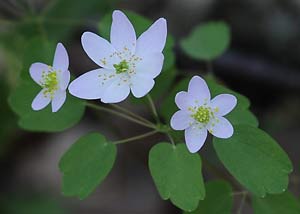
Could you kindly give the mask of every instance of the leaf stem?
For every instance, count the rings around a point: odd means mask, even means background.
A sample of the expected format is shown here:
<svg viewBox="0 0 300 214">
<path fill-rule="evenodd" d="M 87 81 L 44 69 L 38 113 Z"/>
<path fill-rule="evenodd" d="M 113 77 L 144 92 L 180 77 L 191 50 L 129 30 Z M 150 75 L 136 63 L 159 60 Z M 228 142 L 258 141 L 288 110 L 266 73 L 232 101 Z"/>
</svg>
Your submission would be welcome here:
<svg viewBox="0 0 300 214">
<path fill-rule="evenodd" d="M 237 214 L 242 214 L 242 210 L 246 200 L 247 192 L 243 192 L 242 195 L 242 197 L 240 205 L 238 209 Z"/>
<path fill-rule="evenodd" d="M 128 138 L 121 140 L 115 141 L 112 143 L 116 144 L 120 144 L 129 142 L 145 138 L 155 134 L 159 132 L 156 130 L 152 130 L 154 131 L 148 132 L 143 134 Z"/>
<path fill-rule="evenodd" d="M 127 115 L 123 113 L 110 109 L 106 107 L 101 106 L 93 104 L 94 103 L 86 103 L 86 107 L 87 106 L 94 109 L 110 113 L 115 115 L 121 117 L 130 121 L 146 127 L 151 128 L 156 130 L 158 128 L 155 125 L 149 124 L 132 117 L 132 116 Z"/>
<path fill-rule="evenodd" d="M 170 132 L 166 132 L 166 134 L 170 140 L 172 145 L 175 150 L 176 146 L 176 145 L 173 138 L 169 133 Z"/>
<path fill-rule="evenodd" d="M 148 95 L 146 96 L 148 100 L 150 108 L 152 112 L 155 119 L 156 119 L 157 123 L 160 123 L 159 117 L 157 111 L 157 110 L 154 103 L 152 98 L 150 94 L 146 94 Z"/>
<path fill-rule="evenodd" d="M 121 111 L 122 111 L 127 114 L 133 117 L 151 125 L 155 126 L 155 124 L 154 124 L 150 121 L 133 112 L 118 105 L 114 104 L 109 104 L 113 107 Z"/>
</svg>

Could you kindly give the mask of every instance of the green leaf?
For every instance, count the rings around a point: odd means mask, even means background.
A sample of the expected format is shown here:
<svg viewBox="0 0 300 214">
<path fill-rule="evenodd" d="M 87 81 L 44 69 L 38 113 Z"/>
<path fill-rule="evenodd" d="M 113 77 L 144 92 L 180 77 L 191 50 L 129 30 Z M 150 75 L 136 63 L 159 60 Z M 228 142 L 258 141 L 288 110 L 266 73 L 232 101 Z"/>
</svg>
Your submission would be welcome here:
<svg viewBox="0 0 300 214">
<path fill-rule="evenodd" d="M 235 126 L 234 135 L 228 139 L 213 138 L 213 144 L 218 156 L 228 170 L 239 182 L 256 195 L 260 196 L 264 196 L 268 193 L 272 194 L 284 192 L 288 185 L 288 175 L 292 170 L 292 163 L 287 155 L 275 141 L 270 136 L 260 129 L 245 125 Z"/>
<path fill-rule="evenodd" d="M 235 108 L 234 110 L 227 115 L 226 114 L 226 118 L 230 121 L 232 125 L 249 125 L 254 127 L 258 127 L 259 123 L 257 119 L 252 112 L 246 109 L 241 109 Z"/>
<path fill-rule="evenodd" d="M 193 58 L 198 59 L 210 61 L 215 59 L 224 53 L 228 47 L 230 42 L 230 30 L 227 24 L 223 22 L 210 22 L 199 26 L 195 28 L 191 34 L 181 42 L 181 46 L 186 53 Z"/>
<path fill-rule="evenodd" d="M 141 34 L 149 28 L 153 22 L 153 21 L 130 11 L 124 11 L 127 16 L 132 23 L 135 29 L 137 36 L 141 35 Z M 168 34 L 166 44 L 163 52 L 165 57 L 164 63 L 163 70 L 168 70 L 172 68 L 175 62 L 175 58 L 173 50 L 174 44 L 174 38 Z M 112 13 L 110 12 L 103 17 L 99 25 L 99 29 L 100 35 L 109 40 L 110 30 L 111 25 L 112 21 Z"/>
<path fill-rule="evenodd" d="M 92 133 L 82 137 L 75 143 L 71 147 L 64 155 L 61 160 L 59 164 L 60 171 L 63 173 L 63 186 L 62 186 L 64 195 L 69 196 L 77 196 L 81 199 L 85 198 L 94 191 L 94 190 L 104 179 L 109 173 L 113 166 L 116 156 L 117 149 L 115 145 L 107 142 L 104 136 L 96 133 Z"/>
<path fill-rule="evenodd" d="M 213 181 L 207 182 L 205 186 L 206 192 L 206 196 L 204 200 L 199 202 L 198 208 L 195 211 L 191 212 L 184 212 L 184 214 L 231 214 L 233 205 L 232 189 L 229 183 L 219 180 L 221 181 Z"/>
<path fill-rule="evenodd" d="M 300 212 L 300 202 L 289 192 L 285 192 L 285 193 L 277 195 L 268 195 L 268 196 L 264 198 L 254 197 L 252 198 L 252 202 L 254 210 L 254 214 L 299 214 Z"/>
<path fill-rule="evenodd" d="M 85 109 L 85 105 L 84 101 L 78 99 L 68 94 L 66 101 L 61 109 L 57 113 L 52 113 L 51 109 L 51 105 L 42 110 L 38 111 L 32 110 L 31 105 L 34 98 L 39 92 L 42 89 L 35 82 L 31 81 L 22 81 L 20 85 L 14 90 L 9 98 L 9 103 L 14 112 L 19 116 L 19 125 L 24 129 L 32 131 L 40 131 L 53 132 L 62 131 L 73 126 L 79 122 L 83 115 Z"/>
<path fill-rule="evenodd" d="M 181 209 L 187 211 L 195 210 L 200 200 L 204 199 L 205 195 L 205 187 L 204 187 L 201 169 L 201 160 L 199 154 L 193 154 L 189 153 L 184 144 L 178 144 L 174 147 L 168 143 L 159 143 L 152 148 L 149 155 L 149 167 L 156 186 L 161 196 L 165 200 L 170 199 L 172 203 Z"/>
</svg>

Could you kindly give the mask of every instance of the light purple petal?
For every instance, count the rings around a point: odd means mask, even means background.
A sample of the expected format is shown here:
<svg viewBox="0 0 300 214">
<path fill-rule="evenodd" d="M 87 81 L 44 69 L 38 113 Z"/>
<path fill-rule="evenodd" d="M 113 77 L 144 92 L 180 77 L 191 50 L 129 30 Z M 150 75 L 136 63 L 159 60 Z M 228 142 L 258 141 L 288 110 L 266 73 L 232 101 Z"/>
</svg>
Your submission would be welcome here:
<svg viewBox="0 0 300 214">
<path fill-rule="evenodd" d="M 185 139 L 188 150 L 192 153 L 195 153 L 201 149 L 204 144 L 207 137 L 207 130 L 204 128 L 200 129 L 200 128 L 196 126 L 192 126 L 185 130 Z"/>
<path fill-rule="evenodd" d="M 198 105 L 199 104 L 195 102 L 197 101 L 187 92 L 183 91 L 179 92 L 178 92 L 175 97 L 175 102 L 178 107 L 179 108 L 183 110 L 189 111 L 190 107 L 191 108 L 195 109 Z"/>
<path fill-rule="evenodd" d="M 190 116 L 187 112 L 183 110 L 178 110 L 172 117 L 170 123 L 171 127 L 175 130 L 183 130 L 189 127 L 193 122 L 192 118 Z"/>
<path fill-rule="evenodd" d="M 119 57 L 116 55 L 116 51 L 113 47 L 108 41 L 97 35 L 93 33 L 89 32 L 86 32 L 82 34 L 81 40 L 83 48 L 89 57 L 97 64 L 102 67 L 110 69 L 114 69 L 113 65 L 119 63 L 120 61 Z"/>
<path fill-rule="evenodd" d="M 66 90 L 70 81 L 70 72 L 71 71 L 67 70 L 63 72 L 62 72 L 60 76 L 60 81 L 59 79 L 60 83 L 60 86 L 61 90 Z"/>
<path fill-rule="evenodd" d="M 200 103 L 205 102 L 209 102 L 211 98 L 209 89 L 205 81 L 205 80 L 198 76 L 195 76 L 190 80 L 188 88 L 188 93 L 200 102 Z"/>
<path fill-rule="evenodd" d="M 232 111 L 235 106 L 236 106 L 237 102 L 237 101 L 236 97 L 230 94 L 221 94 L 212 99 L 210 105 L 216 115 L 223 116 L 227 114 Z"/>
<path fill-rule="evenodd" d="M 57 70 L 61 70 L 59 71 L 63 72 L 67 70 L 68 70 L 69 64 L 69 60 L 67 52 L 65 48 L 62 43 L 58 43 L 56 49 L 54 57 L 53 66 L 54 69 Z"/>
<path fill-rule="evenodd" d="M 66 93 L 65 89 L 64 91 L 60 91 L 60 90 L 56 92 L 54 98 L 53 98 L 51 103 L 52 107 L 52 112 L 57 112 L 63 105 L 66 99 Z"/>
<path fill-rule="evenodd" d="M 106 87 L 108 86 L 114 81 L 115 77 L 115 71 L 101 68 L 102 69 L 98 69 L 90 71 L 80 76 L 70 83 L 69 87 L 69 91 L 73 96 L 84 99 L 99 99 L 101 98 Z"/>
<path fill-rule="evenodd" d="M 121 52 L 125 51 L 126 52 L 130 52 L 133 54 L 135 53 L 136 41 L 136 34 L 134 29 L 131 23 L 128 19 L 126 15 L 122 12 L 118 10 L 113 11 L 112 20 L 111 33 L 110 35 L 111 43 L 117 51 Z"/>
<path fill-rule="evenodd" d="M 102 102 L 105 103 L 117 103 L 122 101 L 126 99 L 128 96 L 130 92 L 130 88 L 128 84 L 129 83 L 124 83 L 123 80 L 122 80 L 118 78 L 106 88 L 101 99 Z"/>
<path fill-rule="evenodd" d="M 162 70 L 164 58 L 164 55 L 161 53 L 150 53 L 152 54 L 148 54 L 141 56 L 140 55 L 141 59 L 140 61 L 136 63 L 136 70 L 138 73 L 142 73 L 145 76 L 151 77 L 152 79 L 158 76 Z"/>
<path fill-rule="evenodd" d="M 31 106 L 32 106 L 32 109 L 36 111 L 40 110 L 44 108 L 50 103 L 51 99 L 49 96 L 45 96 L 44 93 L 44 88 L 43 91 L 42 89 L 34 99 Z"/>
<path fill-rule="evenodd" d="M 136 54 L 138 55 L 145 54 L 162 52 L 166 42 L 167 32 L 167 23 L 165 19 L 164 18 L 160 18 L 153 24 L 139 37 L 137 41 Z"/>
<path fill-rule="evenodd" d="M 140 98 L 146 95 L 153 87 L 155 83 L 153 79 L 153 78 L 137 74 L 133 76 L 132 75 L 131 82 L 131 86 L 130 86 L 132 93 L 136 98 Z"/>
<path fill-rule="evenodd" d="M 30 67 L 30 75 L 35 82 L 40 85 L 42 85 L 42 76 L 43 72 L 44 72 L 48 73 L 49 69 L 49 66 L 43 63 L 37 62 L 38 63 L 33 63 Z"/>
<path fill-rule="evenodd" d="M 231 124 L 226 118 L 222 117 L 215 117 L 217 118 L 209 122 L 208 126 L 207 124 L 207 129 L 208 129 L 210 133 L 216 137 L 221 138 L 225 138 L 223 139 L 230 138 L 233 134 L 234 130 L 232 125 Z"/>
</svg>

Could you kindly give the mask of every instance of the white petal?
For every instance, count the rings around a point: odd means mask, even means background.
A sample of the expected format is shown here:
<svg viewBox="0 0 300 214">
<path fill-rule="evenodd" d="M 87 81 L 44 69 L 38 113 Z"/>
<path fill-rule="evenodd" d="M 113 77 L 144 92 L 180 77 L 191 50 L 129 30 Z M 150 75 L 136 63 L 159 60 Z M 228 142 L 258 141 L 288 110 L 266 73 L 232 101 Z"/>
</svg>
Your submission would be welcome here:
<svg viewBox="0 0 300 214">
<path fill-rule="evenodd" d="M 189 111 L 189 108 L 193 108 L 193 109 L 197 107 L 199 105 L 196 102 L 195 98 L 192 97 L 188 92 L 182 91 L 180 92 L 178 92 L 175 97 L 175 102 L 178 107 L 179 108 L 183 110 Z"/>
<path fill-rule="evenodd" d="M 186 111 L 182 110 L 178 110 L 172 117 L 170 123 L 171 127 L 175 130 L 183 130 L 189 127 L 193 121 L 189 114 Z"/>
<path fill-rule="evenodd" d="M 225 138 L 230 138 L 233 134 L 234 130 L 232 125 L 231 124 L 226 118 L 222 117 L 215 117 L 217 118 L 213 120 L 208 123 L 207 128 L 211 134 L 215 136 L 215 137 L 222 138 L 227 139 Z"/>
<path fill-rule="evenodd" d="M 200 102 L 209 102 L 211 97 L 209 89 L 205 81 L 205 80 L 198 76 L 195 76 L 190 80 L 188 88 L 188 93 Z"/>
<path fill-rule="evenodd" d="M 59 79 L 60 83 L 60 86 L 61 90 L 66 90 L 70 81 L 70 72 L 71 71 L 67 70 L 63 72 L 62 72 L 60 76 L 60 81 Z"/>
<path fill-rule="evenodd" d="M 126 99 L 128 96 L 130 92 L 130 88 L 128 84 L 129 83 L 125 83 L 120 79 L 118 78 L 106 88 L 101 99 L 102 102 L 105 103 L 117 103 L 122 101 Z"/>
<path fill-rule="evenodd" d="M 67 52 L 65 48 L 62 43 L 58 43 L 56 49 L 54 57 L 53 66 L 55 70 L 59 70 L 63 72 L 64 71 L 68 70 L 69 64 L 69 60 Z"/>
<path fill-rule="evenodd" d="M 66 91 L 57 91 L 53 99 L 51 104 L 52 106 L 52 112 L 56 112 L 61 108 L 64 103 L 66 99 Z"/>
<path fill-rule="evenodd" d="M 167 23 L 165 19 L 164 18 L 160 18 L 153 24 L 139 37 L 137 41 L 136 54 L 138 55 L 142 54 L 155 53 L 162 52 L 166 42 L 167 32 Z"/>
<path fill-rule="evenodd" d="M 131 85 L 130 87 L 133 94 L 136 98 L 140 98 L 146 95 L 153 87 L 155 83 L 153 79 L 153 78 L 150 77 L 150 78 L 146 76 L 147 77 L 137 74 L 131 77 Z"/>
<path fill-rule="evenodd" d="M 120 61 L 119 57 L 116 55 L 116 51 L 113 47 L 108 41 L 97 35 L 93 33 L 89 32 L 85 32 L 82 36 L 81 40 L 83 48 L 87 54 L 94 62 L 100 66 L 105 68 L 114 69 L 113 64 L 118 64 Z"/>
<path fill-rule="evenodd" d="M 139 57 L 142 59 L 136 64 L 136 70 L 138 73 L 142 73 L 144 76 L 148 76 L 149 77 L 154 78 L 158 76 L 162 70 L 164 59 L 164 55 L 161 53 L 150 53 L 152 54 L 147 54 Z"/>
<path fill-rule="evenodd" d="M 210 105 L 216 115 L 223 116 L 227 114 L 232 111 L 235 106 L 236 106 L 237 102 L 237 101 L 236 97 L 230 94 L 221 94 L 212 99 Z"/>
<path fill-rule="evenodd" d="M 43 63 L 36 62 L 38 63 L 33 63 L 30 67 L 30 75 L 35 82 L 40 85 L 42 84 L 42 76 L 43 72 L 44 72 L 48 73 L 49 69 L 49 66 Z"/>
<path fill-rule="evenodd" d="M 114 80 L 115 76 L 115 72 L 112 70 L 105 69 L 101 68 L 102 69 L 98 69 L 90 71 L 78 77 L 78 78 L 71 82 L 69 86 L 69 92 L 74 96 L 84 99 L 99 99 L 101 98 L 106 87 L 110 85 Z"/>
<path fill-rule="evenodd" d="M 32 109 L 36 111 L 40 110 L 44 108 L 50 103 L 51 99 L 49 96 L 45 96 L 44 93 L 44 88 L 43 91 L 42 89 L 34 99 L 31 106 L 32 106 Z"/>
<path fill-rule="evenodd" d="M 128 19 L 126 15 L 122 12 L 116 9 L 113 13 L 112 17 L 113 17 L 110 37 L 111 43 L 117 51 L 121 52 L 124 51 L 129 51 L 133 54 L 135 53 L 136 41 L 136 34 L 134 29 L 131 23 Z"/>
<path fill-rule="evenodd" d="M 207 137 L 207 130 L 204 128 L 201 129 L 196 126 L 192 126 L 185 130 L 185 139 L 188 150 L 192 153 L 195 153 L 200 150 L 203 145 L 204 144 Z"/>
</svg>

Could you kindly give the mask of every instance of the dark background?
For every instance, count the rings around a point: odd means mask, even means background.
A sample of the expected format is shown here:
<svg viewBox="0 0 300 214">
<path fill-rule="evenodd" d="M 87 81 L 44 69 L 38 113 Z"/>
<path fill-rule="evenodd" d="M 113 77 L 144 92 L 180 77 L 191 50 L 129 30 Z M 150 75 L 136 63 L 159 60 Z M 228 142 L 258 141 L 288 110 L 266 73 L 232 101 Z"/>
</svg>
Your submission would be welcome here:
<svg viewBox="0 0 300 214">
<path fill-rule="evenodd" d="M 187 0 L 125 0 L 111 2 L 113 9 L 129 9 L 153 20 L 164 16 L 168 21 L 168 32 L 174 36 L 176 40 L 174 51 L 176 55 L 176 64 L 182 74 L 192 73 L 205 74 L 206 66 L 204 62 L 193 60 L 183 53 L 178 44 L 181 39 L 188 35 L 195 26 L 210 20 L 224 20 L 230 25 L 232 33 L 232 42 L 228 51 L 213 63 L 213 73 L 230 87 L 250 98 L 252 104 L 251 108 L 260 121 L 260 127 L 272 135 L 287 152 L 294 164 L 294 170 L 290 178 L 290 190 L 299 196 L 300 96 L 300 1 L 296 0 Z M 57 213 L 92 214 L 96 213 L 151 214 L 181 213 L 170 202 L 161 200 L 156 190 L 148 169 L 147 160 L 149 150 L 154 143 L 164 139 L 161 135 L 142 141 L 119 146 L 117 160 L 112 171 L 107 178 L 88 199 L 81 201 L 74 198 L 64 198 L 61 193 L 61 176 L 58 169 L 59 159 L 66 150 L 79 136 L 92 130 L 99 130 L 109 138 L 117 139 L 135 135 L 144 131 L 140 127 L 109 115 L 99 115 L 89 110 L 81 123 L 62 133 L 49 134 L 24 132 L 16 126 L 16 119 L 6 105 L 7 94 L 16 84 L 19 58 L 9 57 L 4 43 L 0 48 L 0 89 L 2 93 L 0 99 L 0 118 L 5 123 L 0 123 L 1 130 L 5 136 L 0 143 L 0 203 L 3 213 Z M 87 30 L 97 32 L 97 24 L 106 13 L 111 12 L 106 3 L 97 3 L 98 10 L 93 10 L 79 19 L 75 15 L 71 18 L 76 22 L 66 43 L 70 57 L 71 71 L 76 76 L 95 67 L 82 50 L 80 40 L 81 33 Z M 18 22 L 26 17 L 28 9 L 38 13 L 56 1 L 37 0 L 27 1 L 8 0 L 0 2 L 0 34 L 11 30 L 8 26 L 10 22 Z M 125 102 L 124 105 L 150 118 L 148 109 Z M 200 154 L 205 156 L 214 155 L 208 142 Z M 216 178 L 204 169 L 204 175 L 207 180 Z M 252 213 L 250 206 L 247 204 L 243 213 Z M 63 9 L 67 11 L 72 5 L 66 5 Z M 235 197 L 237 208 L 239 204 L 239 197 Z M 78 1 L 84 5 L 90 1 Z"/>
</svg>

